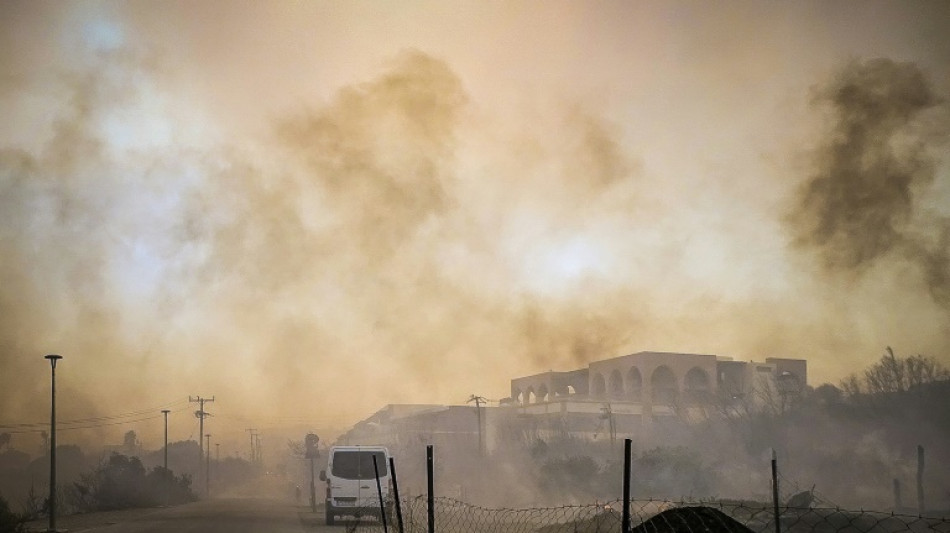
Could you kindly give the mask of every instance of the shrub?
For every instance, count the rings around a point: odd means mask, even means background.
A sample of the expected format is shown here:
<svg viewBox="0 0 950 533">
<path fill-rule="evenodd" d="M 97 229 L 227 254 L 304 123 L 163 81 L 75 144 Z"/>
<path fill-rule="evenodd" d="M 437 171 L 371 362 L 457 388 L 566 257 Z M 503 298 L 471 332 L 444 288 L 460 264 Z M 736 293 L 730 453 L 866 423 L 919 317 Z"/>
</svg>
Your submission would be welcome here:
<svg viewBox="0 0 950 533">
<path fill-rule="evenodd" d="M 11 511 L 8 502 L 0 495 L 0 532 L 19 533 L 25 531 L 25 518 Z"/>
<path fill-rule="evenodd" d="M 99 465 L 94 471 L 82 475 L 80 482 L 74 483 L 70 492 L 75 505 L 84 511 L 108 510 L 182 503 L 196 499 L 191 489 L 191 480 L 187 475 L 175 476 L 173 472 L 162 467 L 156 467 L 147 473 L 138 457 L 130 457 L 114 452 L 106 462 Z"/>
</svg>

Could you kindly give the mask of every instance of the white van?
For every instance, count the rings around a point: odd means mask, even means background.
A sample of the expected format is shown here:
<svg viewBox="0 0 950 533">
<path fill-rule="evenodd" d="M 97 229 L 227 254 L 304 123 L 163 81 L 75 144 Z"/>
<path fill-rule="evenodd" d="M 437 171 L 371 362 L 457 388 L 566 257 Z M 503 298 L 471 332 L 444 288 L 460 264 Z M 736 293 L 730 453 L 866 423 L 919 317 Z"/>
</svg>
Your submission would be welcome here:
<svg viewBox="0 0 950 533">
<path fill-rule="evenodd" d="M 389 498 L 390 479 L 388 450 L 382 446 L 355 446 L 334 446 L 330 448 L 328 459 L 327 470 L 320 472 L 320 479 L 326 481 L 326 525 L 333 525 L 336 517 L 347 515 L 357 517 L 370 515 L 379 518 L 380 514 L 379 495 L 376 480 L 373 457 L 375 457 L 384 502 Z"/>
</svg>

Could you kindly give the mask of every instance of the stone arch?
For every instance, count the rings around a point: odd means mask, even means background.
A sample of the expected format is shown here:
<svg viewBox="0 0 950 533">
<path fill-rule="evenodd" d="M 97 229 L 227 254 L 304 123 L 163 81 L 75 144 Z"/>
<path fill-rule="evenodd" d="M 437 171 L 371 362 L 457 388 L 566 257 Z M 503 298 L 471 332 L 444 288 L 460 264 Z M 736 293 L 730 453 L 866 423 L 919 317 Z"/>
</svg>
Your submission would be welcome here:
<svg viewBox="0 0 950 533">
<path fill-rule="evenodd" d="M 609 394 L 612 397 L 618 398 L 623 396 L 624 388 L 623 378 L 619 370 L 615 369 L 610 373 L 608 386 Z"/>
<path fill-rule="evenodd" d="M 525 405 L 535 403 L 536 401 L 536 395 L 533 387 L 529 387 L 526 392 L 525 399 Z"/>
<path fill-rule="evenodd" d="M 642 377 L 638 367 L 631 367 L 628 371 L 626 376 L 627 388 L 627 395 L 632 399 L 637 400 L 641 399 L 642 393 Z"/>
<path fill-rule="evenodd" d="M 709 376 L 706 371 L 698 367 L 693 367 L 688 371 L 684 377 L 684 388 L 688 399 L 694 402 L 704 402 L 709 401 L 711 397 L 710 380 Z"/>
<path fill-rule="evenodd" d="M 546 384 L 542 384 L 538 389 L 537 398 L 537 402 L 543 402 L 548 400 L 549 391 Z"/>
<path fill-rule="evenodd" d="M 663 365 L 656 368 L 651 375 L 651 399 L 654 404 L 663 405 L 671 405 L 675 403 L 678 391 L 676 376 L 668 366 Z"/>
<path fill-rule="evenodd" d="M 522 404 L 523 402 L 523 394 L 521 390 L 519 389 L 514 389 L 512 392 L 512 399 L 514 403 L 518 404 Z"/>
<path fill-rule="evenodd" d="M 603 375 L 599 373 L 595 373 L 591 378 L 591 395 L 595 397 L 600 397 L 605 395 L 606 391 L 606 385 L 605 380 Z"/>
</svg>

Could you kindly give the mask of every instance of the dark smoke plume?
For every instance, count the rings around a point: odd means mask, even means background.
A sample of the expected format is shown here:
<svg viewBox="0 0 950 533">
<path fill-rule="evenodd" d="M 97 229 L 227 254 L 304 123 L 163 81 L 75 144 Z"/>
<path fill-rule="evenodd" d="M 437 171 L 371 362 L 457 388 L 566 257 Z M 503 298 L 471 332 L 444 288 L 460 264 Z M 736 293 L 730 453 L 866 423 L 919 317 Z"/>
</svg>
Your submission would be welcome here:
<svg viewBox="0 0 950 533">
<path fill-rule="evenodd" d="M 946 227 L 946 222 L 924 212 L 920 205 L 920 197 L 935 180 L 936 161 L 933 153 L 946 135 L 927 130 L 927 119 L 939 114 L 944 103 L 933 91 L 924 73 L 914 63 L 900 63 L 884 58 L 848 64 L 831 83 L 819 91 L 816 104 L 830 106 L 834 114 L 834 128 L 819 148 L 815 158 L 816 170 L 799 192 L 796 205 L 789 218 L 793 228 L 795 246 L 816 252 L 829 271 L 860 273 L 877 262 L 898 253 L 921 268 L 932 296 L 945 307 L 950 307 L 946 237 L 932 238 L 926 233 L 936 227 Z"/>
</svg>

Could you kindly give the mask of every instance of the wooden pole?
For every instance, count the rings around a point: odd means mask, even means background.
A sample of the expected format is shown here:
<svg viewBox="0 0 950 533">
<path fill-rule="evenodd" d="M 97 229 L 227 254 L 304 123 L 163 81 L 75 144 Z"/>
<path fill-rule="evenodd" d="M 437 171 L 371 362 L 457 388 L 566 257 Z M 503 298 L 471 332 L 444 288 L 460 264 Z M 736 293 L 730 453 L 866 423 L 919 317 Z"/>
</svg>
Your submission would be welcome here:
<svg viewBox="0 0 950 533">
<path fill-rule="evenodd" d="M 387 517 L 385 510 L 385 502 L 384 502 L 381 490 L 381 483 L 379 475 L 379 467 L 377 458 L 377 454 L 374 453 L 372 456 L 378 496 L 380 509 L 380 517 L 383 527 L 383 532 L 388 533 Z"/>
<path fill-rule="evenodd" d="M 903 507 L 901 495 L 901 491 L 900 482 L 897 478 L 893 478 L 893 485 L 894 505 L 895 511 L 900 512 Z"/>
<path fill-rule="evenodd" d="M 433 483 L 434 472 L 433 445 L 427 445 L 427 476 L 428 506 L 428 533 L 435 533 L 434 506 L 434 481 Z"/>
<path fill-rule="evenodd" d="M 773 447 L 772 452 L 771 464 L 772 484 L 773 500 L 775 524 L 775 533 L 781 533 L 779 503 L 779 495 L 777 471 L 777 462 L 776 453 Z"/>
<path fill-rule="evenodd" d="M 629 533 L 631 524 L 630 507 L 630 495 L 631 453 L 632 440 L 628 438 L 624 440 L 624 455 L 623 478 L 623 501 L 622 518 L 621 533 Z"/>
<path fill-rule="evenodd" d="M 389 459 L 390 472 L 392 481 L 395 504 L 396 514 L 399 529 L 399 533 L 404 533 L 403 519 L 402 515 L 401 504 L 399 493 L 398 484 L 394 462 L 394 460 L 391 456 Z"/>
<path fill-rule="evenodd" d="M 922 516 L 925 512 L 926 507 L 925 504 L 925 498 L 923 482 L 925 459 L 924 449 L 922 445 L 918 445 L 917 450 L 917 479 L 916 477 L 917 487 L 918 513 Z"/>
</svg>

